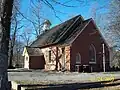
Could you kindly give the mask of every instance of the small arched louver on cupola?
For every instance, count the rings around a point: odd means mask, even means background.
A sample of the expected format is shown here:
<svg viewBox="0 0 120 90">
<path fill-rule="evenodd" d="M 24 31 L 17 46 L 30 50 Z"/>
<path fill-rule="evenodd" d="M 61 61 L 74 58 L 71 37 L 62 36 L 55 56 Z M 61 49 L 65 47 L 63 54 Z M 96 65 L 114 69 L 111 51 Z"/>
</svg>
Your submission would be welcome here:
<svg viewBox="0 0 120 90">
<path fill-rule="evenodd" d="M 42 30 L 45 31 L 49 30 L 51 25 L 51 22 L 49 20 L 45 20 L 43 24 L 43 26 Z"/>
</svg>

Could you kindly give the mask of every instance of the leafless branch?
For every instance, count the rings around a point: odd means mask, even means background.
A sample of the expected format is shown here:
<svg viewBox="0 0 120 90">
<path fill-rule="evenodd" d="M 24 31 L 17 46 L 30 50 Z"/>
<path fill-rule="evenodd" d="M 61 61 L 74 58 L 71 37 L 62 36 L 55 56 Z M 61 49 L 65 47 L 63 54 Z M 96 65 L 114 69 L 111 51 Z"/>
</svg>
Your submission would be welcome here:
<svg viewBox="0 0 120 90">
<path fill-rule="evenodd" d="M 62 3 L 65 4 L 70 2 L 74 0 L 69 0 Z"/>
<path fill-rule="evenodd" d="M 56 11 L 52 5 L 52 4 L 47 1 L 48 0 L 43 1 L 45 0 L 40 0 L 44 2 L 43 3 L 47 5 L 50 9 L 52 9 L 54 14 L 56 18 L 60 20 L 62 23 L 62 21 L 58 15 L 57 17 Z"/>
<path fill-rule="evenodd" d="M 67 5 L 64 3 L 59 2 L 56 0 L 52 0 L 53 2 L 59 5 L 66 7 L 79 7 L 77 6 Z M 48 0 L 46 0 L 46 1 L 47 1 Z"/>
<path fill-rule="evenodd" d="M 38 23 L 34 22 L 26 17 L 24 15 L 21 11 L 19 11 L 17 7 L 14 5 L 14 6 L 21 16 L 25 19 L 35 24 L 36 24 Z"/>
<path fill-rule="evenodd" d="M 18 30 L 24 27 L 24 25 L 21 26 L 17 28 Z"/>
</svg>

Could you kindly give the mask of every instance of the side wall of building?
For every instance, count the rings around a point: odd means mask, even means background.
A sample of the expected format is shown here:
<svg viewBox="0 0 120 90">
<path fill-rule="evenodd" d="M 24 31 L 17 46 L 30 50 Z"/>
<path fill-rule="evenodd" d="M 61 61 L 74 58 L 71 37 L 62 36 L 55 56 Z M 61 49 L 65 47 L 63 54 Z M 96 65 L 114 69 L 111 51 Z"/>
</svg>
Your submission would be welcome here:
<svg viewBox="0 0 120 90">
<path fill-rule="evenodd" d="M 76 59 L 76 54 L 79 53 L 80 53 L 81 59 L 81 65 L 88 65 L 90 70 L 92 67 L 92 71 L 103 71 L 103 47 L 102 45 L 104 42 L 105 46 L 105 55 L 106 65 L 106 69 L 109 69 L 109 51 L 108 47 L 101 36 L 97 29 L 92 21 L 86 26 L 86 27 L 83 31 L 83 32 L 79 34 L 79 36 L 75 39 L 73 43 L 72 43 L 70 56 L 71 58 L 71 71 L 75 71 Z M 90 45 L 94 45 L 96 52 L 96 63 L 94 64 L 90 64 L 89 62 L 90 58 L 89 53 L 89 49 Z"/>
<path fill-rule="evenodd" d="M 26 48 L 24 48 L 24 68 L 30 69 L 29 68 L 29 56 L 27 52 Z"/>
<path fill-rule="evenodd" d="M 46 65 L 45 63 L 45 69 L 48 70 L 70 70 L 70 46 L 51 46 L 53 47 L 49 47 L 41 49 L 44 54 L 45 61 Z"/>
</svg>

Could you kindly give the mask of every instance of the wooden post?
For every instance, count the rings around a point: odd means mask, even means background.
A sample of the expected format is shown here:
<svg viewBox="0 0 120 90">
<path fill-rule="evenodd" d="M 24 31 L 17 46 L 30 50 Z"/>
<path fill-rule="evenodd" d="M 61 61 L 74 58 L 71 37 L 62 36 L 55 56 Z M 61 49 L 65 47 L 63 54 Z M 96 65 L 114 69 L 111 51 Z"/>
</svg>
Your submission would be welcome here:
<svg viewBox="0 0 120 90">
<path fill-rule="evenodd" d="M 105 72 L 106 71 L 105 64 L 105 47 L 104 43 L 102 44 L 103 50 L 103 71 Z"/>
<path fill-rule="evenodd" d="M 66 47 L 62 48 L 62 64 L 64 65 L 62 65 L 65 70 L 65 48 Z"/>
<path fill-rule="evenodd" d="M 58 54 L 58 47 L 56 47 L 56 66 L 55 70 L 58 70 L 58 61 L 59 63 Z"/>
</svg>

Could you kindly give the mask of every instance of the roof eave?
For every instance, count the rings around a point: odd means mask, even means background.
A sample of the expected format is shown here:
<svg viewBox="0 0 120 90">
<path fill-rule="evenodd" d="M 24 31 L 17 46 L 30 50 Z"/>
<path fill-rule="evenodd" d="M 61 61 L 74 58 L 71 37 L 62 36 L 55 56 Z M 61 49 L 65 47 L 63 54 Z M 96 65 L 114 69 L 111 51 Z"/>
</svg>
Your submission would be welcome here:
<svg viewBox="0 0 120 90">
<path fill-rule="evenodd" d="M 43 49 L 44 48 L 56 46 L 57 47 L 69 46 L 71 44 L 61 44 L 57 43 L 53 43 L 48 45 L 43 46 L 31 47 L 34 48 L 38 48 Z"/>
</svg>

